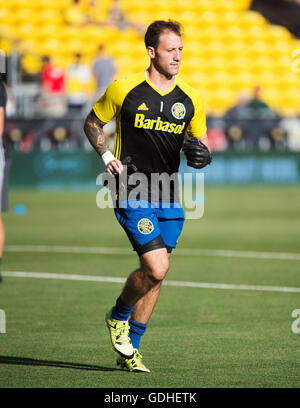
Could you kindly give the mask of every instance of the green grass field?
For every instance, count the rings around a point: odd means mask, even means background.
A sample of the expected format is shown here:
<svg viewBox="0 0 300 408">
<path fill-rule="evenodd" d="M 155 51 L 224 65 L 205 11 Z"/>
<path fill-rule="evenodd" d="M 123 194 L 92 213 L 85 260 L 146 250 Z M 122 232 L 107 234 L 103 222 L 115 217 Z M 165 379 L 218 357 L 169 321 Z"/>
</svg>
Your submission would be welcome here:
<svg viewBox="0 0 300 408">
<path fill-rule="evenodd" d="M 274 291 L 186 287 L 164 285 L 157 305 L 141 344 L 141 350 L 146 364 L 151 370 L 151 374 L 133 374 L 117 370 L 104 319 L 104 315 L 121 291 L 123 283 L 20 277 L 9 276 L 8 271 L 47 273 L 125 278 L 137 266 L 137 259 L 110 209 L 100 210 L 96 206 L 94 193 L 53 193 L 15 190 L 10 193 L 10 211 L 4 215 L 7 237 L 2 269 L 4 276 L 0 289 L 0 308 L 6 313 L 6 333 L 0 334 L 0 387 L 97 387 L 101 388 L 198 387 L 300 387 L 300 335 L 292 332 L 292 311 L 300 308 L 300 293 Z M 180 255 L 179 248 L 246 251 L 281 253 L 299 253 L 300 217 L 300 189 L 296 187 L 275 187 L 206 188 L 205 216 L 199 220 L 187 220 L 178 247 L 172 258 L 167 281 L 201 282 L 220 284 L 289 287 L 300 288 L 300 259 L 287 259 L 207 255 Z M 64 252 L 50 251 L 53 247 L 98 247 L 127 249 L 129 253 L 77 253 L 64 248 Z M 26 215 L 15 215 L 12 210 L 13 206 L 20 203 L 27 206 Z M 43 251 L 34 251 L 40 245 L 50 246 Z M 23 249 L 25 245 L 33 245 L 30 251 Z"/>
</svg>

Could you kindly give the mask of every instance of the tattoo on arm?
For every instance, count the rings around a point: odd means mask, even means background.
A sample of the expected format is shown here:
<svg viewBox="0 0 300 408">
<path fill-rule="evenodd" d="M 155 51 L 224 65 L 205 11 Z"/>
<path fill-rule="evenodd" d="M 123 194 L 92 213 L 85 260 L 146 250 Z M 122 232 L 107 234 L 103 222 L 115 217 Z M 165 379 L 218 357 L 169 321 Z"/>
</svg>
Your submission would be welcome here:
<svg viewBox="0 0 300 408">
<path fill-rule="evenodd" d="M 109 151 L 109 147 L 106 142 L 103 127 L 105 123 L 99 120 L 99 119 L 96 115 L 92 109 L 91 111 L 88 115 L 85 121 L 84 127 L 84 131 L 91 144 L 99 155 L 100 155 L 104 154 L 108 149 Z"/>
</svg>

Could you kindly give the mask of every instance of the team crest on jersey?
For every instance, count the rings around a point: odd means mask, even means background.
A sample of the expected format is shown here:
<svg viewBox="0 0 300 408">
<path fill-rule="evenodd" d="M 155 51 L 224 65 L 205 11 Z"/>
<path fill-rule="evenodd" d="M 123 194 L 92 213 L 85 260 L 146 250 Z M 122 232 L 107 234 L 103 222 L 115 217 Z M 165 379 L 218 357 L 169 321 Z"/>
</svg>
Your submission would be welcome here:
<svg viewBox="0 0 300 408">
<path fill-rule="evenodd" d="M 185 107 L 182 103 L 178 102 L 172 105 L 171 111 L 173 116 L 177 119 L 183 119 L 185 117 L 186 111 Z"/>
<path fill-rule="evenodd" d="M 142 218 L 138 223 L 138 228 L 139 232 L 146 235 L 146 234 L 150 234 L 154 229 L 154 227 L 152 221 L 147 218 Z"/>
</svg>

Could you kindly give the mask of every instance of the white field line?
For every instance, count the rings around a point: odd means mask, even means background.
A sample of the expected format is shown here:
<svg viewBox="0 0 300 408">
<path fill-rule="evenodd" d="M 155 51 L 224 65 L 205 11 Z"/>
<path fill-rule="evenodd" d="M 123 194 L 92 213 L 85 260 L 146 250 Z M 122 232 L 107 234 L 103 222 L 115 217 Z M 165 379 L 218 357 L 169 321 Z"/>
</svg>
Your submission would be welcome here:
<svg viewBox="0 0 300 408">
<path fill-rule="evenodd" d="M 223 284 L 214 283 L 194 282 L 175 281 L 171 281 L 165 280 L 163 284 L 167 286 L 198 288 L 218 289 L 241 290 L 266 291 L 277 292 L 281 292 L 300 293 L 300 288 L 294 287 L 263 286 L 257 285 L 245 285 Z M 30 278 L 55 279 L 71 280 L 84 281 L 105 282 L 110 283 L 124 283 L 126 278 L 97 276 L 79 275 L 65 274 L 47 273 L 29 272 L 13 271 L 2 271 L 3 277 Z"/>
<path fill-rule="evenodd" d="M 113 247 L 99 247 L 69 246 L 35 245 L 5 245 L 5 252 L 29 252 L 52 253 L 66 253 L 89 254 L 104 254 L 108 255 L 112 254 L 119 255 L 132 255 L 136 253 L 130 249 Z M 300 253 L 263 252 L 255 251 L 224 250 L 194 249 L 183 249 L 179 248 L 174 251 L 174 255 L 191 256 L 208 256 L 244 258 L 282 260 L 291 260 L 300 261 Z"/>
</svg>

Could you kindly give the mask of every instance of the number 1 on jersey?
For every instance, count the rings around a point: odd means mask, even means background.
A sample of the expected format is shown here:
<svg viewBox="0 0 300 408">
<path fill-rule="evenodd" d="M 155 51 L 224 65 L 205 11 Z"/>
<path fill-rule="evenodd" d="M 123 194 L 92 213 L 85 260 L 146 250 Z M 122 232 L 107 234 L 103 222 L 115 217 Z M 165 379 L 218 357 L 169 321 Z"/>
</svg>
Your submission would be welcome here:
<svg viewBox="0 0 300 408">
<path fill-rule="evenodd" d="M 163 101 L 161 101 L 160 104 L 160 112 L 164 111 L 163 110 Z"/>
</svg>

